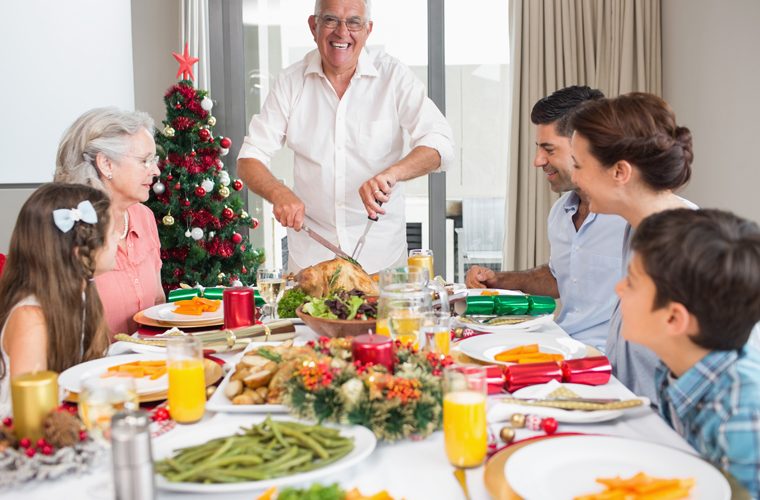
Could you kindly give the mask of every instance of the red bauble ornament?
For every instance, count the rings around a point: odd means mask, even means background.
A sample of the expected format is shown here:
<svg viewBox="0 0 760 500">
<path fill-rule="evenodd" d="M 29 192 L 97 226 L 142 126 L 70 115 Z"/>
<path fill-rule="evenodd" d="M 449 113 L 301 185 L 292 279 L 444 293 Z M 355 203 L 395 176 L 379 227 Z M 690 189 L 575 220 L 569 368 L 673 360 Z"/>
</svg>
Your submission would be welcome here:
<svg viewBox="0 0 760 500">
<path fill-rule="evenodd" d="M 186 199 L 182 202 L 184 204 L 182 205 L 186 207 L 190 206 L 190 201 L 187 199 Z"/>
<path fill-rule="evenodd" d="M 241 271 L 243 274 L 247 274 L 248 272 L 246 267 L 244 265 L 241 269 Z"/>
<path fill-rule="evenodd" d="M 546 434 L 549 435 L 553 434 L 557 431 L 558 425 L 558 421 L 554 418 L 549 417 L 543 419 L 541 423 L 541 427 Z"/>
<path fill-rule="evenodd" d="M 245 245 L 241 245 L 240 248 L 240 250 L 244 252 L 246 250 L 246 246 Z"/>
<path fill-rule="evenodd" d="M 211 138 L 211 134 L 210 133 L 207 129 L 203 128 L 199 130 L 198 134 L 201 140 L 206 141 L 207 141 Z"/>
<path fill-rule="evenodd" d="M 22 438 L 19 442 L 19 446 L 23 448 L 29 448 L 31 445 L 31 440 L 28 438 Z"/>
<path fill-rule="evenodd" d="M 206 190 L 201 186 L 197 186 L 194 192 L 197 197 L 201 198 L 205 196 L 206 194 Z"/>
<path fill-rule="evenodd" d="M 232 240 L 235 244 L 239 244 L 242 240 L 243 238 L 241 237 L 243 236 L 238 233 L 234 233 L 231 238 Z"/>
<path fill-rule="evenodd" d="M 259 225 L 260 224 L 257 218 L 252 218 L 252 225 L 253 229 L 256 229 Z"/>
<path fill-rule="evenodd" d="M 36 452 L 35 448 L 31 447 L 29 447 L 25 449 L 25 453 L 27 457 L 31 458 L 32 457 L 36 454 Z"/>
<path fill-rule="evenodd" d="M 222 148 L 228 149 L 231 145 L 231 140 L 227 137 L 222 137 L 224 138 L 220 139 L 219 144 Z"/>
<path fill-rule="evenodd" d="M 12 427 L 13 421 L 14 420 L 10 417 L 5 417 L 2 421 L 3 425 L 7 427 Z"/>
<path fill-rule="evenodd" d="M 243 184 L 241 180 L 240 179 L 236 179 L 233 183 L 233 189 L 237 191 L 239 191 L 243 188 Z"/>
<path fill-rule="evenodd" d="M 175 106 L 175 109 L 179 110 L 182 109 L 182 105 L 181 103 L 177 103 Z"/>
<path fill-rule="evenodd" d="M 173 176 L 170 174 L 169 173 L 166 177 L 167 182 L 168 181 L 172 181 L 173 180 Z"/>
<path fill-rule="evenodd" d="M 181 185 L 178 181 L 174 186 L 174 189 L 177 190 L 181 189 Z"/>
<path fill-rule="evenodd" d="M 84 441 L 88 438 L 88 434 L 86 430 L 80 430 L 79 435 L 79 439 L 80 441 Z"/>
<path fill-rule="evenodd" d="M 191 151 L 190 155 L 191 157 L 195 157 L 197 153 L 195 152 L 197 151 L 192 150 L 194 151 Z"/>
<path fill-rule="evenodd" d="M 228 207 L 225 207 L 222 212 L 222 216 L 226 219 L 231 219 L 234 217 L 234 213 L 233 210 Z"/>
<path fill-rule="evenodd" d="M 43 446 L 41 451 L 43 455 L 48 455 L 46 456 L 52 455 L 54 450 L 52 446 L 48 445 L 44 445 L 46 446 Z"/>
<path fill-rule="evenodd" d="M 47 441 L 43 438 L 39 438 L 37 442 L 36 443 L 37 448 L 42 448 L 47 445 L 48 445 Z"/>
</svg>

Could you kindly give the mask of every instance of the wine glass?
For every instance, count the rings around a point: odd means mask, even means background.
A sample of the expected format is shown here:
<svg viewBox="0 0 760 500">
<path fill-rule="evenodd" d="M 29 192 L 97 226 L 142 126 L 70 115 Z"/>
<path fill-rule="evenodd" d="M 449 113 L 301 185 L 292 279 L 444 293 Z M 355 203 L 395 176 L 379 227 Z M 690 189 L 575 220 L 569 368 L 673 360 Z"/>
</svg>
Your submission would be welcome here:
<svg viewBox="0 0 760 500">
<path fill-rule="evenodd" d="M 81 388 L 78 398 L 79 414 L 90 435 L 102 444 L 107 446 L 110 438 L 110 426 L 112 416 L 119 411 L 125 410 L 135 410 L 139 408 L 139 399 L 136 389 L 135 380 L 131 377 L 121 377 L 117 376 L 107 377 L 89 374 L 84 376 L 81 382 Z"/>
<path fill-rule="evenodd" d="M 392 299 L 386 303 L 387 319 L 387 325 L 392 339 L 398 340 L 403 344 L 409 345 L 410 344 L 416 348 L 420 345 L 419 337 L 425 320 L 425 315 L 430 309 L 423 299 L 427 296 L 424 294 L 410 294 L 402 298 Z"/>
<path fill-rule="evenodd" d="M 277 304 L 284 294 L 286 281 L 284 277 L 281 269 L 265 269 L 259 268 L 257 271 L 257 284 L 259 293 L 266 303 L 268 307 L 272 319 L 277 319 Z"/>
</svg>

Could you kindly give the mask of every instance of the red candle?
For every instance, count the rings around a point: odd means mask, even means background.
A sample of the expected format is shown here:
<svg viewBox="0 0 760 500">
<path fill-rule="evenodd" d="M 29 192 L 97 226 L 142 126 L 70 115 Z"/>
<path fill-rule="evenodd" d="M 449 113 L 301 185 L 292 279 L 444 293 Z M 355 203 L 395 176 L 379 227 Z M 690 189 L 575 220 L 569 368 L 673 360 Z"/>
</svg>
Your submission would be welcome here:
<svg viewBox="0 0 760 500">
<path fill-rule="evenodd" d="M 394 343 L 390 338 L 382 335 L 370 334 L 364 334 L 354 338 L 352 342 L 352 353 L 354 361 L 359 361 L 363 364 L 371 363 L 375 365 L 382 365 L 386 367 L 389 372 L 393 372 L 394 362 Z"/>
<path fill-rule="evenodd" d="M 232 329 L 252 325 L 256 323 L 256 311 L 254 305 L 254 294 L 253 289 L 246 287 L 232 287 L 230 288 L 225 288 L 223 292 L 224 318 L 224 329 Z"/>
<path fill-rule="evenodd" d="M 505 387 L 507 391 L 512 392 L 523 387 L 539 384 L 547 383 L 553 380 L 562 381 L 562 371 L 559 364 L 555 362 L 545 362 L 543 363 L 515 364 L 508 367 L 505 371 Z"/>
<path fill-rule="evenodd" d="M 611 374 L 611 366 L 608 358 L 604 356 L 593 357 L 563 361 L 562 366 L 563 382 L 592 385 L 601 385 L 605 384 L 609 381 Z"/>
</svg>

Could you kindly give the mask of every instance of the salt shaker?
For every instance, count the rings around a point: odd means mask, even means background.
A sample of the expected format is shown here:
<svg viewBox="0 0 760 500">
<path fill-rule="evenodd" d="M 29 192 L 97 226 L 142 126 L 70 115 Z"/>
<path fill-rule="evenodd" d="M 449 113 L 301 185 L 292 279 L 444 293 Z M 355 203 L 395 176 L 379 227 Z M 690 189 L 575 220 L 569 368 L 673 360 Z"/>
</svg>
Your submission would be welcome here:
<svg viewBox="0 0 760 500">
<path fill-rule="evenodd" d="M 155 487 L 149 426 L 150 419 L 146 411 L 120 411 L 113 416 L 111 424 L 111 438 L 115 494 L 116 500 L 147 500 L 155 498 Z"/>
</svg>

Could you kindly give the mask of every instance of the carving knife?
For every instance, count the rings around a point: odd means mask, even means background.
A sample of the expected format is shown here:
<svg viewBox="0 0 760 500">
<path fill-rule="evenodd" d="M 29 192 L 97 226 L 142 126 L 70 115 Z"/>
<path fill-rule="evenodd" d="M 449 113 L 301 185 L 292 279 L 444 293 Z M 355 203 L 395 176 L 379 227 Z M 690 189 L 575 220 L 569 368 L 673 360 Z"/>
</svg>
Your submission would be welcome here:
<svg viewBox="0 0 760 500">
<path fill-rule="evenodd" d="M 321 245 L 329 250 L 339 257 L 352 261 L 353 259 L 347 254 L 337 246 L 331 243 L 326 239 L 322 236 L 317 233 L 305 224 L 303 224 L 302 228 L 310 237 Z"/>
</svg>

